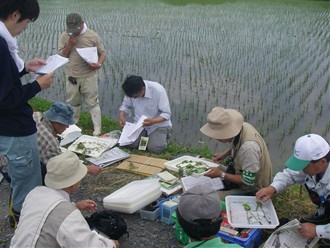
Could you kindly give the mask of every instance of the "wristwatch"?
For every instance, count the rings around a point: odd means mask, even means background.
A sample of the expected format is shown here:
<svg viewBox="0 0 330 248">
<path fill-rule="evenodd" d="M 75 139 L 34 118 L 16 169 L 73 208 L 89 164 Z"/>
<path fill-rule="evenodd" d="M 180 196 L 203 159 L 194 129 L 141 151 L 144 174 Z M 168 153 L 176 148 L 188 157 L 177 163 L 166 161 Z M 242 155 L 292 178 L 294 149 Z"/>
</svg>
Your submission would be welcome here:
<svg viewBox="0 0 330 248">
<path fill-rule="evenodd" d="M 224 180 L 225 180 L 225 177 L 226 173 L 224 172 L 222 172 L 220 176 L 221 179 Z"/>
</svg>

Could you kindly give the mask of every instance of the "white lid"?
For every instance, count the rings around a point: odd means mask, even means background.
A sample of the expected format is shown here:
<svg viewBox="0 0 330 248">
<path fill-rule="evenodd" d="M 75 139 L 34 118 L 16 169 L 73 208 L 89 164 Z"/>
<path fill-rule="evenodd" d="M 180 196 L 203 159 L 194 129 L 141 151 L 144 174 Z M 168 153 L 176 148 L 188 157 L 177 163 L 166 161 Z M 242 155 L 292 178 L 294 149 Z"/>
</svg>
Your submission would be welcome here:
<svg viewBox="0 0 330 248">
<path fill-rule="evenodd" d="M 133 181 L 109 195 L 104 198 L 103 201 L 104 203 L 109 202 L 113 204 L 117 203 L 121 204 L 139 201 L 148 195 L 156 192 L 160 192 L 160 185 L 158 181 L 158 179 L 149 179 L 145 180 L 139 180 Z"/>
</svg>

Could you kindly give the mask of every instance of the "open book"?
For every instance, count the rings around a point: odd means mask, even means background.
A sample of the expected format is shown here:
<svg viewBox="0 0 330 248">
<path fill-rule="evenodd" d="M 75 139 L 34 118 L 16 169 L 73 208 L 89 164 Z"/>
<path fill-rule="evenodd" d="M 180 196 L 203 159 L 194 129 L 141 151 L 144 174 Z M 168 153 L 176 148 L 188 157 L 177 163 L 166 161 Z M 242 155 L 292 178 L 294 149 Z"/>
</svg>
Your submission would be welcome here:
<svg viewBox="0 0 330 248">
<path fill-rule="evenodd" d="M 203 184 L 208 186 L 215 190 L 220 190 L 224 188 L 223 182 L 219 177 L 211 179 L 210 177 L 204 176 L 202 176 L 197 177 L 191 176 L 181 177 L 181 182 L 183 190 L 185 191 L 197 185 Z"/>
<path fill-rule="evenodd" d="M 270 237 L 268 238 L 263 247 L 266 248 L 279 248 L 283 247 L 294 248 L 298 247 L 311 248 L 315 246 L 319 239 L 318 237 L 309 239 L 302 236 L 300 234 L 298 230 L 300 226 L 301 223 L 296 219 L 295 219 L 280 227 L 272 233 Z"/>
</svg>

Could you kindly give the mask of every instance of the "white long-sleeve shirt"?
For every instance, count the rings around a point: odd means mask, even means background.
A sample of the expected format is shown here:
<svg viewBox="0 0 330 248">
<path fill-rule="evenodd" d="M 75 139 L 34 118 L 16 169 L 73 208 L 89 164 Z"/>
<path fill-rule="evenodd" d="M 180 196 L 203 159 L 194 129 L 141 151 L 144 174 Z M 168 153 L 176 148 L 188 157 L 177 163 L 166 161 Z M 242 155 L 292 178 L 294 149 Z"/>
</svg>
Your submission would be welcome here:
<svg viewBox="0 0 330 248">
<path fill-rule="evenodd" d="M 70 202 L 69 194 L 62 190 L 54 190 L 44 186 L 39 186 L 32 190 L 27 196 L 24 202 L 19 223 L 11 242 L 10 247 L 72 247 L 106 247 L 115 248 L 115 243 L 111 240 L 106 238 L 93 231 L 91 231 L 86 221 L 79 210 Z"/>
<path fill-rule="evenodd" d="M 301 185 L 305 184 L 311 190 L 315 192 L 320 196 L 324 196 L 326 200 L 330 195 L 330 162 L 328 167 L 323 176 L 317 183 L 316 180 L 316 176 L 311 177 L 307 175 L 302 171 L 294 171 L 290 169 L 286 168 L 281 172 L 277 173 L 271 185 L 275 188 L 277 193 L 281 192 L 288 187 L 297 183 Z M 330 239 L 330 223 L 325 225 L 316 225 L 316 232 L 318 237 L 323 238 Z"/>
<path fill-rule="evenodd" d="M 161 127 L 172 127 L 171 119 L 171 111 L 168 97 L 165 88 L 161 85 L 159 83 L 150 81 L 144 80 L 145 86 L 145 95 L 136 99 L 125 96 L 123 100 L 122 104 L 119 110 L 124 112 L 129 115 L 131 115 L 131 111 L 134 111 L 134 122 L 137 122 L 143 114 L 149 119 L 158 117 L 159 116 L 163 117 L 166 120 L 161 122 L 154 124 L 150 126 L 144 127 L 147 131 L 148 134 L 152 133 L 156 128 Z"/>
</svg>

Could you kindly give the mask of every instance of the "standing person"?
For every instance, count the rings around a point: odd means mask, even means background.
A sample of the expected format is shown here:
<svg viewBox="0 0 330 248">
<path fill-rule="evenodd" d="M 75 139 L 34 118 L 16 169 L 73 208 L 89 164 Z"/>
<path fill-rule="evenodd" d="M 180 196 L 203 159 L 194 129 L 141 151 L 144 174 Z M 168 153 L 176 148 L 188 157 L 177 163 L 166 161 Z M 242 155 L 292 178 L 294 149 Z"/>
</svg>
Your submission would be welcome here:
<svg viewBox="0 0 330 248">
<path fill-rule="evenodd" d="M 45 183 L 47 187 L 43 186 L 37 187 L 29 193 L 23 205 L 22 216 L 11 242 L 10 247 L 106 247 L 119 248 L 118 241 L 111 240 L 100 235 L 94 231 L 91 231 L 88 224 L 80 211 L 81 210 L 92 211 L 96 210 L 97 205 L 93 200 L 88 199 L 72 204 L 70 201 L 70 195 L 79 189 L 81 180 L 85 177 L 87 171 L 86 167 L 79 160 L 78 156 L 71 152 L 66 152 L 50 159 L 47 165 L 47 173 L 45 179 Z"/>
<path fill-rule="evenodd" d="M 178 207 L 176 211 L 178 222 L 182 228 L 189 236 L 191 243 L 184 247 L 187 248 L 191 248 L 196 247 L 205 248 L 209 247 L 214 248 L 237 248 L 242 247 L 236 244 L 227 244 L 222 242 L 220 237 L 216 236 L 219 231 L 222 219 L 221 217 L 221 209 L 219 196 L 213 189 L 205 185 L 198 185 L 184 192 L 181 196 L 179 202 Z"/>
<path fill-rule="evenodd" d="M 56 101 L 49 109 L 43 113 L 39 112 L 34 112 L 33 117 L 36 123 L 37 129 L 37 137 L 38 141 L 39 151 L 41 162 L 41 169 L 43 177 L 43 180 L 46 173 L 46 166 L 49 160 L 49 159 L 62 153 L 59 142 L 59 137 L 58 135 L 63 133 L 68 126 L 74 124 L 73 113 L 71 106 L 65 103 L 58 101 Z M 99 174 L 101 172 L 101 168 L 97 166 L 93 165 L 87 165 L 88 173 L 95 175 Z"/>
<path fill-rule="evenodd" d="M 98 75 L 97 71 L 101 68 L 106 58 L 106 50 L 100 37 L 93 31 L 89 29 L 78 13 L 69 13 L 66 18 L 67 31 L 61 35 L 59 43 L 59 49 L 58 53 L 63 56 L 69 58 L 69 62 L 66 68 L 66 84 L 67 102 L 74 108 L 74 119 L 76 123 L 79 121 L 81 106 L 83 100 L 91 116 L 94 128 L 93 135 L 97 136 L 101 134 L 101 112 L 98 97 Z M 90 48 L 93 47 L 97 47 L 98 61 L 97 63 L 88 63 L 79 55 L 76 49 L 79 48 Z"/>
<path fill-rule="evenodd" d="M 127 147 L 136 149 L 139 145 L 142 136 L 149 137 L 147 148 L 148 151 L 156 153 L 160 153 L 166 149 L 168 137 L 172 127 L 170 106 L 167 94 L 165 88 L 157 82 L 155 82 L 144 80 L 140 76 L 130 75 L 125 80 L 122 86 L 125 96 L 120 108 L 119 123 L 122 127 L 126 124 L 126 114 L 131 115 L 132 110 L 134 113 L 134 122 L 138 121 L 142 115 L 148 116 L 143 122 L 144 129 L 141 133 L 137 140 Z"/>
<path fill-rule="evenodd" d="M 19 57 L 17 45 L 16 36 L 23 32 L 30 22 L 34 21 L 38 18 L 40 9 L 37 0 L 2 0 L 0 3 L 0 89 L 0 154 L 5 155 L 8 160 L 8 174 L 11 180 L 12 197 L 10 201 L 10 223 L 12 227 L 16 227 L 25 196 L 35 187 L 41 184 L 40 162 L 38 148 L 36 133 L 37 129 L 32 117 L 33 110 L 27 101 L 43 89 L 50 87 L 54 72 L 42 76 L 38 76 L 34 81 L 23 85 L 20 78 L 29 72 L 36 72 L 46 61 L 39 59 L 35 59 L 25 62 Z"/>
<path fill-rule="evenodd" d="M 261 189 L 256 193 L 256 198 L 265 202 L 288 187 L 297 184 L 304 184 L 312 201 L 317 207 L 316 214 L 302 216 L 300 221 L 303 222 L 299 230 L 302 236 L 306 238 L 313 238 L 317 236 L 327 240 L 322 240 L 320 242 L 330 246 L 330 168 L 329 164 L 330 160 L 330 147 L 326 140 L 316 134 L 308 134 L 301 137 L 296 141 L 293 155 L 285 162 L 286 168 L 282 172 L 278 172 L 269 186 Z"/>
<path fill-rule="evenodd" d="M 263 139 L 256 129 L 250 124 L 245 122 L 241 113 L 233 109 L 226 109 L 219 107 L 214 107 L 207 117 L 207 122 L 200 130 L 202 133 L 223 143 L 228 143 L 230 148 L 221 153 L 216 154 L 213 159 L 214 163 L 226 159 L 228 167 L 210 168 L 210 172 L 206 173 L 205 176 L 213 177 L 220 177 L 224 182 L 227 191 L 219 191 L 220 198 L 223 199 L 226 195 L 235 194 L 254 195 L 261 188 L 270 184 L 272 175 L 272 165 L 267 147 Z"/>
</svg>

